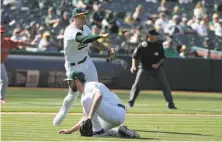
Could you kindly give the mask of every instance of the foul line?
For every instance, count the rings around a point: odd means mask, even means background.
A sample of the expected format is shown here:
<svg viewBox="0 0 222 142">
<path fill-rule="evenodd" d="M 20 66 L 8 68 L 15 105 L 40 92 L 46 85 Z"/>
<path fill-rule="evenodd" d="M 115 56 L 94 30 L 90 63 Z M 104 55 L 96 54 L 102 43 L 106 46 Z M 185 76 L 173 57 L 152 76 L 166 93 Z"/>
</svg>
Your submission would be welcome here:
<svg viewBox="0 0 222 142">
<path fill-rule="evenodd" d="M 218 117 L 222 117 L 222 114 L 153 114 L 155 113 L 150 114 L 136 113 L 129 113 L 126 115 L 131 116 L 197 116 L 197 117 L 201 116 Z M 55 115 L 58 113 L 48 112 L 1 112 L 0 114 L 3 115 Z M 82 115 L 82 113 L 69 113 L 69 115 Z"/>
</svg>

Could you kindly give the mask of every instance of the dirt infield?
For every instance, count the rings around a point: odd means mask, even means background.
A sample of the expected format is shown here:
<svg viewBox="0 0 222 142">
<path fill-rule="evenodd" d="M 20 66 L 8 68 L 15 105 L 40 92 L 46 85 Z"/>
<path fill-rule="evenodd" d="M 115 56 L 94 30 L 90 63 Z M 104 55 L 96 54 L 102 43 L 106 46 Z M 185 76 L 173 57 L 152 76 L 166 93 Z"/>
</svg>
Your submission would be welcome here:
<svg viewBox="0 0 222 142">
<path fill-rule="evenodd" d="M 134 113 L 129 113 L 126 115 L 131 116 L 174 116 L 178 117 L 183 116 L 194 116 L 201 117 L 199 116 L 212 117 L 222 117 L 222 114 L 150 114 Z M 0 114 L 3 115 L 55 115 L 58 113 L 44 112 L 1 112 Z M 69 115 L 82 115 L 82 113 L 69 113 Z"/>
</svg>

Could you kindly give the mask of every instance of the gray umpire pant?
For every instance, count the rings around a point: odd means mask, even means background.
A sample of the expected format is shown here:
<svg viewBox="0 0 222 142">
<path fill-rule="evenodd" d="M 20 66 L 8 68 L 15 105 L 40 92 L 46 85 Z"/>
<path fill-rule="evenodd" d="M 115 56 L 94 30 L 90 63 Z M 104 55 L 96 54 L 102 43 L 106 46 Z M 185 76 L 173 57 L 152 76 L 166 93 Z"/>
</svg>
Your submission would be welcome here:
<svg viewBox="0 0 222 142">
<path fill-rule="evenodd" d="M 146 75 L 153 76 L 159 83 L 162 89 L 164 96 L 165 100 L 170 104 L 173 104 L 173 100 L 171 92 L 171 89 L 169 85 L 166 77 L 165 72 L 162 66 L 159 69 L 155 70 L 151 70 L 139 69 L 137 73 L 135 81 L 131 89 L 130 96 L 130 98 L 128 102 L 129 103 L 133 105 L 140 91 L 140 79 Z"/>
</svg>

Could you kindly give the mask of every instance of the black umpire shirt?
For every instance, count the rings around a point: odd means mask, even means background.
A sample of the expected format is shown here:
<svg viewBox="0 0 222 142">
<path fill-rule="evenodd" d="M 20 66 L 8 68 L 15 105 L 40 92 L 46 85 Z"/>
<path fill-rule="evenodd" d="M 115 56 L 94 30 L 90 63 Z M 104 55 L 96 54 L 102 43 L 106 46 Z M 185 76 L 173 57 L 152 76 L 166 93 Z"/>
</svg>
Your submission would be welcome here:
<svg viewBox="0 0 222 142">
<path fill-rule="evenodd" d="M 155 70 L 152 68 L 152 64 L 155 64 L 159 62 L 160 60 L 165 58 L 163 47 L 161 43 L 157 42 L 152 42 L 146 41 L 148 42 L 143 42 L 140 44 L 138 46 L 134 51 L 132 55 L 132 58 L 139 60 L 139 68 L 150 70 Z"/>
</svg>

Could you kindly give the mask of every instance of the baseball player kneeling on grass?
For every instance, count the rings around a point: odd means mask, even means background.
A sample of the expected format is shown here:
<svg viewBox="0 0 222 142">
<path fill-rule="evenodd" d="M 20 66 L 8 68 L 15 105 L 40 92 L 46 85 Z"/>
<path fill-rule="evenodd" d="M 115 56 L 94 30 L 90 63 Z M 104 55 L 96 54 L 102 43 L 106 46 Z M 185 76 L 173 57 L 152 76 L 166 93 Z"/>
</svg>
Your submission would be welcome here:
<svg viewBox="0 0 222 142">
<path fill-rule="evenodd" d="M 97 82 L 86 82 L 84 74 L 81 72 L 73 72 L 70 78 L 65 79 L 68 81 L 69 87 L 80 92 L 82 94 L 81 99 L 81 103 L 83 106 L 83 111 L 84 115 L 81 120 L 77 123 L 70 129 L 64 129 L 60 130 L 59 134 L 70 134 L 79 130 L 82 136 L 105 136 L 124 137 L 135 138 L 140 136 L 134 131 L 129 129 L 125 126 L 120 126 L 125 120 L 126 110 L 125 112 L 125 107 L 122 103 L 119 97 L 114 93 L 109 90 L 104 84 Z M 113 128 L 119 126 L 119 128 Z"/>
</svg>

